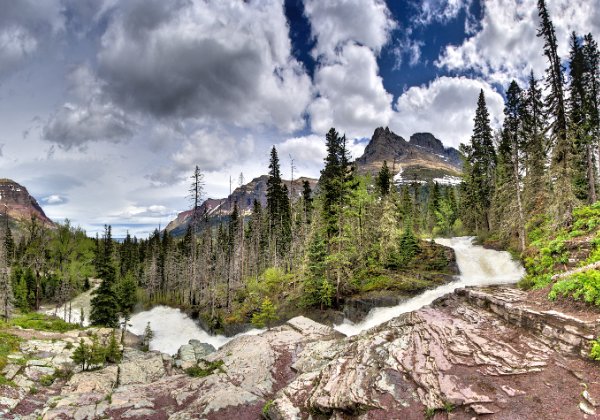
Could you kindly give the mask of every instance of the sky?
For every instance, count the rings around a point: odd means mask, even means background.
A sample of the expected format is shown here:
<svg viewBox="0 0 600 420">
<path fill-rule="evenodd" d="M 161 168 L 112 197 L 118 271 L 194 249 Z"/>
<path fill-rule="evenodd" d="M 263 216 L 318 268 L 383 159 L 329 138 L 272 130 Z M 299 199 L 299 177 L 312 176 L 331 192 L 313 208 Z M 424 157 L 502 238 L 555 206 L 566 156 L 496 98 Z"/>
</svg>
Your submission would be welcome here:
<svg viewBox="0 0 600 420">
<path fill-rule="evenodd" d="M 513 78 L 523 86 L 530 71 L 541 78 L 546 67 L 541 38 L 536 37 L 538 18 L 535 0 L 126 0 L 0 0 L 0 175 L 24 184 L 54 221 L 69 219 L 92 235 L 111 223 L 115 237 L 130 233 L 142 238 L 191 206 L 188 194 L 191 175 L 196 164 L 204 171 L 206 197 L 224 197 L 239 184 L 241 173 L 245 182 L 267 172 L 269 148 L 277 146 L 284 177 L 289 178 L 293 159 L 294 175 L 318 177 L 325 153 L 324 135 L 332 126 L 349 137 L 352 155 L 359 158 L 377 126 L 385 126 L 407 139 L 415 132 L 431 132 L 449 147 L 469 142 L 477 96 L 483 88 L 494 128 L 501 125 L 504 89 Z M 594 0 L 546 0 L 559 40 L 559 55 L 567 59 L 569 33 L 600 35 L 600 5 Z"/>
</svg>

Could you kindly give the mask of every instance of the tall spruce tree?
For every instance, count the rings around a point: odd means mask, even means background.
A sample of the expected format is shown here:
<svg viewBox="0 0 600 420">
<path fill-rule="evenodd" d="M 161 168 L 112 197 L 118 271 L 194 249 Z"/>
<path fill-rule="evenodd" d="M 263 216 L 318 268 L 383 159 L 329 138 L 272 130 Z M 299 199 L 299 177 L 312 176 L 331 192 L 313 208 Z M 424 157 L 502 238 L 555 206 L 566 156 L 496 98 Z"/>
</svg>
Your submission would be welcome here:
<svg viewBox="0 0 600 420">
<path fill-rule="evenodd" d="M 269 222 L 270 236 L 270 240 L 273 245 L 273 250 L 276 256 L 283 257 L 289 250 L 291 238 L 291 211 L 287 188 L 282 181 L 279 160 L 276 148 L 273 146 L 270 156 L 269 175 L 267 182 L 267 215 Z"/>
<path fill-rule="evenodd" d="M 483 90 L 480 90 L 474 122 L 474 128 L 471 140 L 471 144 L 467 146 L 461 145 L 461 151 L 466 160 L 463 171 L 463 181 L 461 189 L 464 197 L 463 204 L 463 213 L 470 216 L 466 218 L 467 226 L 473 231 L 488 231 L 492 228 L 490 216 L 491 198 L 494 193 L 494 180 L 496 164 L 496 154 L 493 143 L 493 136 Z"/>
<path fill-rule="evenodd" d="M 523 165 L 525 143 L 523 139 L 522 118 L 524 114 L 522 91 L 513 79 L 507 91 L 504 113 L 505 117 L 503 127 L 499 137 L 497 156 L 496 185 L 494 199 L 494 213 L 496 217 L 496 229 L 505 240 L 517 236 L 520 249 L 525 250 L 525 218 L 523 209 L 521 188 L 522 182 L 522 173 L 521 169 Z"/>
<path fill-rule="evenodd" d="M 114 288 L 116 277 L 116 270 L 114 265 L 113 256 L 114 244 L 112 239 L 111 226 L 105 226 L 105 231 L 101 246 L 101 251 L 99 261 L 99 270 L 98 274 L 102 281 L 91 302 L 92 307 L 90 315 L 90 323 L 93 325 L 99 325 L 114 328 L 118 327 L 118 313 L 119 309 L 118 300 Z"/>
<path fill-rule="evenodd" d="M 570 80 L 568 104 L 569 118 L 569 130 L 570 136 L 573 140 L 573 153 L 574 157 L 572 160 L 574 193 L 578 199 L 592 202 L 596 201 L 594 163 L 592 137 L 592 127 L 590 119 L 588 94 L 585 89 L 585 80 L 587 71 L 584 53 L 578 36 L 573 32 L 570 39 Z"/>
<path fill-rule="evenodd" d="M 571 211 L 575 204 L 575 198 L 573 192 L 571 167 L 572 143 L 568 137 L 566 109 L 564 94 L 564 70 L 558 52 L 558 48 L 555 30 L 547 9 L 545 0 L 538 0 L 538 11 L 540 19 L 540 26 L 537 36 L 544 38 L 544 53 L 548 61 L 548 67 L 546 71 L 546 81 L 548 92 L 545 102 L 545 106 L 550 119 L 552 154 L 552 162 L 551 169 L 555 180 L 554 187 L 554 204 L 556 220 L 569 224 L 571 220 Z"/>
<path fill-rule="evenodd" d="M 545 134 L 546 121 L 543 106 L 541 89 L 532 71 L 529 78 L 528 88 L 525 92 L 523 101 L 521 121 L 522 136 L 524 141 L 525 167 L 524 194 L 524 207 L 528 218 L 543 211 L 548 200 L 547 159 L 548 144 Z"/>
</svg>

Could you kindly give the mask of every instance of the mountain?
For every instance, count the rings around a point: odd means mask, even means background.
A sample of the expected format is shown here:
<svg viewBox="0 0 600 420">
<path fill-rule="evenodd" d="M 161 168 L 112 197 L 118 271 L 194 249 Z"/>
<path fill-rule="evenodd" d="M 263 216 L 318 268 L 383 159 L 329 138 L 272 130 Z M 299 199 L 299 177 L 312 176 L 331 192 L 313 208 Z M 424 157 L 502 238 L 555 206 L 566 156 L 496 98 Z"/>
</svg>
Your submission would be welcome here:
<svg viewBox="0 0 600 420">
<path fill-rule="evenodd" d="M 13 222 L 18 223 L 30 221 L 32 216 L 36 218 L 44 224 L 50 227 L 55 227 L 54 222 L 47 217 L 38 202 L 31 196 L 25 187 L 12 180 L 4 178 L 0 180 L 0 214 L 4 215 L 6 212 Z"/>
<path fill-rule="evenodd" d="M 240 212 L 245 215 L 249 215 L 252 211 L 254 200 L 258 200 L 264 208 L 266 205 L 266 196 L 268 175 L 262 175 L 253 179 L 248 183 L 237 188 L 226 198 L 217 199 L 209 198 L 204 201 L 200 207 L 199 213 L 208 215 L 209 220 L 216 221 L 231 214 L 236 202 Z M 166 231 L 175 236 L 179 236 L 184 234 L 190 221 L 192 209 L 179 213 L 177 217 L 167 225 Z M 287 180 L 282 181 L 297 200 L 301 195 L 303 182 L 307 179 L 313 191 L 317 184 L 317 179 L 302 177 L 294 180 L 293 189 L 291 181 Z"/>
<path fill-rule="evenodd" d="M 359 173 L 366 173 L 377 174 L 385 160 L 394 174 L 394 179 L 397 184 L 403 184 L 415 182 L 424 183 L 434 181 L 443 184 L 459 184 L 462 170 L 460 152 L 452 147 L 444 147 L 442 142 L 430 133 L 416 133 L 411 136 L 409 141 L 394 133 L 387 128 L 379 127 L 375 131 L 363 155 L 356 160 Z"/>
</svg>

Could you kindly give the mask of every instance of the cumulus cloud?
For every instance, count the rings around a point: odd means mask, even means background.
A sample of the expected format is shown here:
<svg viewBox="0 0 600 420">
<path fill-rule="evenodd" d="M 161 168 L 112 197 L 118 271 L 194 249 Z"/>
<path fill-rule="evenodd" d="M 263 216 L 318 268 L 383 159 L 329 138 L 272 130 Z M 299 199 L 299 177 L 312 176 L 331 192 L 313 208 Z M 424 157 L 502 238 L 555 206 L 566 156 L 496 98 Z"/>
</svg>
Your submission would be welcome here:
<svg viewBox="0 0 600 420">
<path fill-rule="evenodd" d="M 113 143 L 123 142 L 131 138 L 135 132 L 136 124 L 124 111 L 107 100 L 104 96 L 101 88 L 102 84 L 87 65 L 83 65 L 74 69 L 67 77 L 69 83 L 68 90 L 79 103 L 66 103 L 55 113 L 50 117 L 43 127 L 42 136 L 45 140 L 53 142 L 63 149 L 68 150 L 74 147 L 81 148 L 85 147 L 86 143 L 96 141 L 105 141 Z"/>
<path fill-rule="evenodd" d="M 55 114 L 51 117 L 43 130 L 43 137 L 47 140 L 57 143 L 60 147 L 67 150 L 73 147 L 82 147 L 88 142 L 101 140 L 114 143 L 118 143 L 130 138 L 133 134 L 132 127 L 133 123 L 124 112 L 108 104 L 93 103 L 83 106 L 67 103 Z"/>
<path fill-rule="evenodd" d="M 327 2 L 309 0 L 305 2 L 305 13 L 311 25 L 312 36 L 317 40 L 312 54 L 320 60 L 315 72 L 314 83 L 318 96 L 308 108 L 312 131 L 323 135 L 331 126 L 342 128 L 350 137 L 363 137 L 369 135 L 375 126 L 387 124 L 392 114 L 391 104 L 393 97 L 384 88 L 377 63 L 376 56 L 389 41 L 391 32 L 397 25 L 383 1 L 377 0 L 355 0 L 345 1 L 339 0 Z"/>
<path fill-rule="evenodd" d="M 169 164 L 162 167 L 147 177 L 151 181 L 157 185 L 175 184 L 188 176 L 197 164 L 203 172 L 211 172 L 225 169 L 248 158 L 254 150 L 254 140 L 252 136 L 237 138 L 222 130 L 210 130 L 202 128 L 197 130 L 185 140 L 181 148 L 170 156 Z"/>
<path fill-rule="evenodd" d="M 456 147 L 461 143 L 466 143 L 472 134 L 475 111 L 479 92 L 483 89 L 491 119 L 492 126 L 499 127 L 502 123 L 504 102 L 502 96 L 497 92 L 486 82 L 462 77 L 439 77 L 427 85 L 410 88 L 399 97 L 396 103 L 396 112 L 389 127 L 406 138 L 416 132 L 430 132 L 440 139 L 447 145 Z"/>
<path fill-rule="evenodd" d="M 357 43 L 365 46 L 379 54 L 382 47 L 389 41 L 390 32 L 398 26 L 383 0 L 332 0 L 328 1 L 312 0 L 305 0 L 304 4 L 306 17 L 310 20 L 312 36 L 316 39 L 316 45 L 312 53 L 315 58 L 320 56 L 336 59 L 335 54 L 338 48 L 348 42 Z"/>
<path fill-rule="evenodd" d="M 546 61 L 542 54 L 543 40 L 536 36 L 539 21 L 536 0 L 496 0 L 483 3 L 483 15 L 480 30 L 457 46 L 450 45 L 445 48 L 436 62 L 438 67 L 458 72 L 469 70 L 475 70 L 489 81 L 506 85 L 514 78 L 524 80 L 531 69 L 540 77 L 546 67 Z M 569 0 L 559 0 L 547 3 L 556 30 L 559 47 L 559 54 L 563 57 L 568 56 L 568 39 L 570 32 L 574 30 L 579 33 L 598 33 L 600 29 L 600 9 L 594 7 L 593 2 L 573 2 Z"/>
<path fill-rule="evenodd" d="M 310 105 L 309 110 L 313 131 L 323 134 L 333 126 L 345 131 L 350 137 L 364 137 L 370 134 L 374 127 L 388 124 L 392 114 L 391 103 L 394 97 L 385 90 L 375 57 L 371 50 L 363 46 L 348 44 L 341 50 L 338 63 L 322 66 L 315 71 L 315 85 L 318 89 L 320 96 Z"/>
<path fill-rule="evenodd" d="M 283 2 L 278 0 L 240 2 L 235 0 L 179 1 L 138 1 L 127 2 L 115 15 L 101 40 L 101 49 L 98 55 L 99 73 L 105 84 L 104 89 L 114 101 L 123 107 L 160 117 L 199 118 L 207 120 L 225 121 L 240 126 L 271 125 L 285 131 L 292 131 L 304 127 L 303 113 L 312 96 L 310 79 L 303 67 L 292 55 L 288 24 L 284 13 Z"/>
</svg>

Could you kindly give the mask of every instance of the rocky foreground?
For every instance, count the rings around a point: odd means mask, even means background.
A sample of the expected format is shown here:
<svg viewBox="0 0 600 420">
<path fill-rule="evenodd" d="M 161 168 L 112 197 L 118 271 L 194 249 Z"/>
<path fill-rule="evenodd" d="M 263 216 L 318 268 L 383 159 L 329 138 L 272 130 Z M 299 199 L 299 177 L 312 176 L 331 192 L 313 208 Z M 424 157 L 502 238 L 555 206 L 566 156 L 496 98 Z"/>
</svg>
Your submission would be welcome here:
<svg viewBox="0 0 600 420">
<path fill-rule="evenodd" d="M 3 373 L 17 385 L 1 387 L 0 409 L 4 418 L 59 419 L 68 418 L 201 419 L 305 419 L 309 418 L 412 419 L 432 418 L 469 419 L 480 416 L 492 419 L 570 419 L 595 417 L 600 397 L 600 368 L 586 358 L 590 339 L 598 337 L 600 322 L 593 315 L 577 316 L 537 307 L 528 293 L 505 287 L 461 289 L 418 311 L 406 314 L 355 337 L 345 338 L 330 328 L 301 316 L 257 336 L 243 336 L 216 350 L 195 341 L 182 347 L 176 357 L 126 348 L 122 363 L 91 372 L 76 372 L 69 378 L 58 378 L 48 387 L 39 383 L 58 369 L 73 368 L 70 358 L 72 346 L 85 332 L 42 336 L 24 341 Z M 211 367 L 205 377 L 190 377 L 182 369 L 196 366 Z"/>
</svg>

